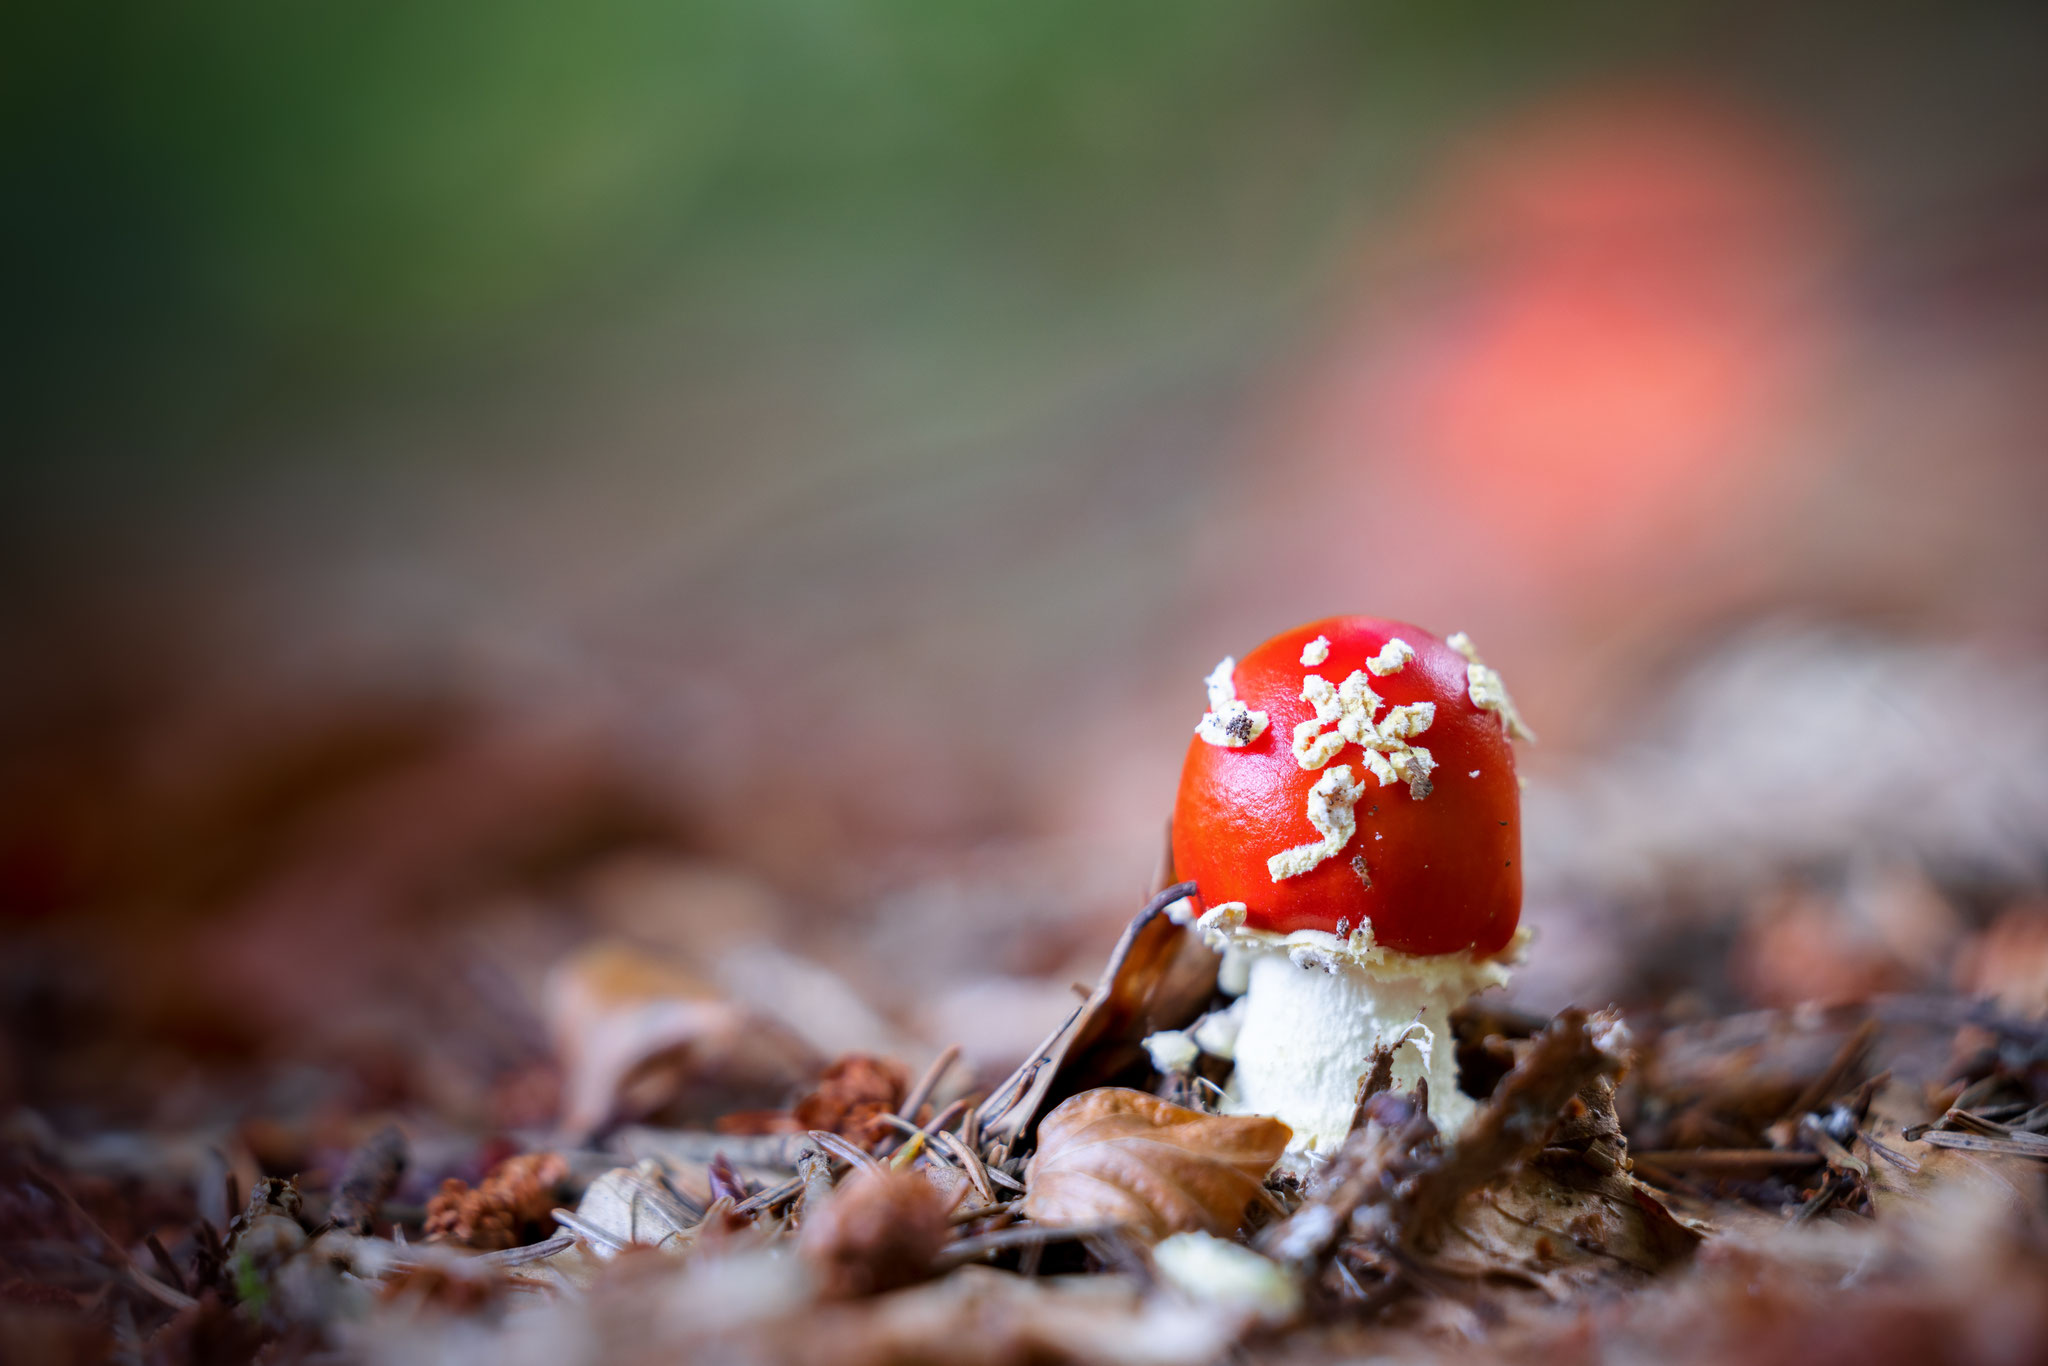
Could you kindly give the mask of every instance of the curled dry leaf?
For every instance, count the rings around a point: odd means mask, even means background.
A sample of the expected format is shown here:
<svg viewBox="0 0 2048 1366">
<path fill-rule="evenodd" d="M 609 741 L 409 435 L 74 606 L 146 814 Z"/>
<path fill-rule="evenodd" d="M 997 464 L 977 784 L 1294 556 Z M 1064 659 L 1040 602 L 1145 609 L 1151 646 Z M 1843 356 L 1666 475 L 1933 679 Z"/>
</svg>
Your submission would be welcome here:
<svg viewBox="0 0 2048 1366">
<path fill-rule="evenodd" d="M 599 1176 L 585 1191 L 575 1210 L 577 1222 L 619 1246 L 662 1246 L 697 1225 L 704 1213 L 686 1204 L 663 1181 L 658 1163 L 645 1159 L 631 1168 L 616 1168 Z M 598 1256 L 606 1257 L 611 1248 L 599 1244 Z"/>
<path fill-rule="evenodd" d="M 474 1189 L 459 1179 L 449 1178 L 427 1204 L 426 1234 L 485 1252 L 514 1247 L 544 1235 L 554 1227 L 550 1212 L 559 1202 L 558 1188 L 568 1175 L 567 1163 L 558 1153 L 518 1154 L 499 1163 Z"/>
<path fill-rule="evenodd" d="M 981 1132 L 1015 1146 L 1050 1105 L 1116 1076 L 1144 1058 L 1143 1040 L 1151 1034 L 1192 1024 L 1214 996 L 1219 959 L 1198 937 L 1172 919 L 1166 911 L 1196 890 L 1192 882 L 1164 888 L 1132 920 L 1117 943 L 1096 987 L 1069 1019 L 979 1107 Z"/>
<path fill-rule="evenodd" d="M 680 1120 L 706 1120 L 736 1109 L 775 1103 L 816 1074 L 819 1059 L 785 1029 L 729 1001 L 684 970 L 622 943 L 596 943 L 556 967 L 546 987 L 549 1023 L 564 1070 L 564 1126 L 571 1134 L 588 1135 L 613 1121 L 665 1116 Z"/>
<path fill-rule="evenodd" d="M 1589 1081 L 1570 1102 L 1540 1153 L 1464 1198 L 1449 1215 L 1430 1262 L 1438 1269 L 1467 1275 L 1520 1274 L 1546 1286 L 1596 1279 L 1623 1267 L 1646 1273 L 1658 1272 L 1690 1255 L 1702 1235 L 1678 1220 L 1653 1192 L 1628 1174 L 1627 1146 L 1615 1113 L 1613 1079 L 1602 1074 Z"/>
<path fill-rule="evenodd" d="M 947 1240 L 954 1196 L 943 1194 L 921 1174 L 908 1170 L 857 1171 L 804 1219 L 798 1251 L 816 1275 L 821 1293 L 831 1298 L 848 1298 L 896 1289 L 928 1278 Z"/>
<path fill-rule="evenodd" d="M 1182 1108 L 1148 1094 L 1124 1088 L 1100 1088 L 1069 1098 L 1040 1122 L 1038 1147 L 1027 1172 L 1026 1216 L 1040 1223 L 1074 1226 L 1124 1225 L 1151 1242 L 1175 1233 L 1200 1231 L 1228 1238 L 1243 1226 L 1248 1208 L 1260 1199 L 1262 1182 L 1292 1135 L 1287 1125 L 1269 1117 L 1212 1115 Z"/>
</svg>

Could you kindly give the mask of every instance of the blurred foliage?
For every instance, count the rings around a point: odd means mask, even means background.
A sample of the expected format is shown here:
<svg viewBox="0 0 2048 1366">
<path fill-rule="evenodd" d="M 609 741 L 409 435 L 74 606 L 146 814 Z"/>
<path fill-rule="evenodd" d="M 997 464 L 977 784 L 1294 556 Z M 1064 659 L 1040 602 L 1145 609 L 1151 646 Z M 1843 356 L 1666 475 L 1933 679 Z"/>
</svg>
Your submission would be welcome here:
<svg viewBox="0 0 2048 1366">
<path fill-rule="evenodd" d="M 1357 134 L 1394 146 L 1428 104 L 1455 105 L 1464 74 L 1505 95 L 1500 67 L 1528 68 L 1574 39 L 1588 17 L 1470 4 L 1411 7 L 1312 0 L 1272 5 L 1197 3 L 958 5 L 919 0 L 536 3 L 140 3 L 24 3 L 0 24 L 1 81 L 14 376 L 51 408 L 153 410 L 258 396 L 275 387 L 448 356 L 628 301 L 648 286 L 718 292 L 745 281 L 783 310 L 837 287 L 917 300 L 916 269 L 965 239 L 1087 291 L 1218 236 L 1247 195 L 1265 218 L 1311 233 L 1358 171 Z"/>
<path fill-rule="evenodd" d="M 147 429 L 153 451 L 224 438 L 239 412 L 453 366 L 458 371 L 659 302 L 746 332 L 835 316 L 854 329 L 992 294 L 964 331 L 987 332 L 1013 296 L 1084 310 L 1114 299 L 1180 298 L 1219 278 L 1267 294 L 1312 282 L 1355 222 L 1360 201 L 1399 186 L 1447 135 L 1538 90 L 1619 67 L 1704 65 L 1730 78 L 1805 90 L 1854 72 L 1885 89 L 1878 105 L 1926 106 L 1901 84 L 1941 60 L 1907 7 L 1546 4 L 1184 0 L 1006 5 L 888 0 L 609 0 L 573 6 L 520 0 L 261 4 L 246 0 L 24 0 L 0 15 L 0 236 L 7 405 L 19 429 L 59 435 L 64 453 Z M 2023 60 L 2004 23 L 1947 15 L 1939 35 Z M 2031 81 L 1985 78 L 1973 85 L 2031 92 Z"/>
</svg>

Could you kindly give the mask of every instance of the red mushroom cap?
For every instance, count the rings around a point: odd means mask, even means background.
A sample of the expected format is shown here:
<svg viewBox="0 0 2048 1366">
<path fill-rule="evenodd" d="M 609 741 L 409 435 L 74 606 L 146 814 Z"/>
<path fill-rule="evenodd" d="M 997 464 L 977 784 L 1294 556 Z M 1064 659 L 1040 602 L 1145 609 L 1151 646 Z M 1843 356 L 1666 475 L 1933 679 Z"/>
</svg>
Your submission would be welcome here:
<svg viewBox="0 0 2048 1366">
<path fill-rule="evenodd" d="M 1177 874 L 1196 883 L 1204 906 L 1243 902 L 1249 928 L 1285 933 L 1310 929 L 1336 933 L 1370 922 L 1376 945 L 1423 956 L 1473 950 L 1482 957 L 1504 949 L 1517 928 L 1522 894 L 1518 786 L 1512 749 L 1500 714 L 1477 707 L 1468 695 L 1467 659 L 1436 635 L 1410 624 L 1356 616 L 1316 621 L 1271 638 L 1238 662 L 1233 678 L 1239 702 L 1270 717 L 1266 730 L 1237 749 L 1192 739 L 1184 764 L 1171 833 Z M 1320 770 L 1302 768 L 1291 746 L 1294 727 L 1317 712 L 1301 695 L 1305 676 L 1314 673 L 1338 686 L 1397 637 L 1415 652 L 1400 671 L 1368 677 L 1373 691 L 1388 704 L 1376 713 L 1381 720 L 1402 703 L 1434 702 L 1434 721 L 1412 740 L 1434 756 L 1433 790 L 1418 799 L 1402 781 L 1381 786 L 1367 769 L 1360 745 L 1348 744 Z M 1356 832 L 1340 851 L 1303 873 L 1275 881 L 1267 859 L 1319 837 L 1306 813 L 1311 788 L 1338 764 L 1348 764 L 1365 789 L 1355 806 Z M 1328 658 L 1313 666 L 1301 663 L 1304 649 L 1319 636 L 1328 638 Z"/>
</svg>

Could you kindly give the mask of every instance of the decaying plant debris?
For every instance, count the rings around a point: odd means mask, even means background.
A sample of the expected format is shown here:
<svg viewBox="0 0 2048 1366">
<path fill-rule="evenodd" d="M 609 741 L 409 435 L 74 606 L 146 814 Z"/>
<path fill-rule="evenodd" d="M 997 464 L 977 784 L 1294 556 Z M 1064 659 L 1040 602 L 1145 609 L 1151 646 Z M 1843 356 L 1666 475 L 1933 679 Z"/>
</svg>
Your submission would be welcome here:
<svg viewBox="0 0 2048 1366">
<path fill-rule="evenodd" d="M 233 1218 L 198 1215 L 137 1204 L 134 1193 L 162 1187 L 145 1168 L 110 1176 L 49 1133 L 15 1124 L 0 1185 L 7 1325 L 25 1359 L 227 1361 L 353 1358 L 656 1360 L 678 1353 L 825 1362 L 1076 1360 L 1201 1363 L 1245 1346 L 1263 1357 L 1732 1359 L 1768 1347 L 1771 1359 L 2020 1361 L 2048 1346 L 2048 1262 L 2040 1176 L 2048 1167 L 2048 1026 L 1952 997 L 1887 998 L 1821 1012 L 1762 1012 L 1640 1032 L 1614 1010 L 1534 1019 L 1477 1005 L 1462 1013 L 1460 1041 L 1483 1104 L 1455 1143 L 1435 1131 L 1422 1095 L 1393 1092 L 1383 1057 L 1362 1086 L 1353 1132 L 1333 1159 L 1303 1175 L 1275 1169 L 1288 1135 L 1276 1121 L 1215 1114 L 1212 1089 L 1152 1072 L 1138 1043 L 1151 1030 L 1188 1025 L 1215 1001 L 1214 960 L 1163 913 L 1179 886 L 1144 907 L 1074 1017 L 1008 1079 L 979 1094 L 962 1081 L 951 1050 L 915 1078 L 895 1059 L 843 1056 L 783 1110 L 736 1111 L 699 1130 L 616 1126 L 601 1143 L 507 1153 L 474 1183 L 450 1177 L 423 1210 L 393 1203 L 413 1153 L 399 1128 L 369 1130 L 325 1178 L 253 1178 L 244 1198 L 232 1161 L 218 1171 Z"/>
<path fill-rule="evenodd" d="M 1228 1067 L 1216 1059 L 1160 1074 L 1141 1043 L 1151 1032 L 1187 1028 L 1219 1004 L 1216 956 L 1168 913 L 1183 885 L 1163 885 L 1130 922 L 1063 1022 L 1008 1075 L 980 1073 L 956 1047 L 925 1060 L 847 1046 L 835 1056 L 691 973 L 605 945 L 563 957 L 546 990 L 553 1059 L 506 1071 L 505 1089 L 443 1110 L 373 1103 L 325 1111 L 295 1131 L 258 1123 L 184 1133 L 96 1132 L 20 1110 L 0 1130 L 0 1335 L 10 1360 L 591 1362 L 696 1359 L 887 1362 L 1327 1360 L 2014 1362 L 2048 1354 L 2048 1035 L 2017 909 L 1955 955 L 1970 995 L 1938 989 L 1718 1015 L 1681 989 L 1670 1008 L 1529 1013 L 1481 996 L 1454 1017 L 1462 1074 L 1480 1112 L 1454 1143 L 1435 1129 L 1423 1094 L 1394 1091 L 1390 1057 L 1368 1071 L 1349 1136 L 1331 1160 L 1301 1170 L 1279 1163 L 1288 1135 L 1275 1120 L 1219 1113 Z M 1643 970 L 1670 975 L 1669 948 L 1649 944 Z"/>
</svg>

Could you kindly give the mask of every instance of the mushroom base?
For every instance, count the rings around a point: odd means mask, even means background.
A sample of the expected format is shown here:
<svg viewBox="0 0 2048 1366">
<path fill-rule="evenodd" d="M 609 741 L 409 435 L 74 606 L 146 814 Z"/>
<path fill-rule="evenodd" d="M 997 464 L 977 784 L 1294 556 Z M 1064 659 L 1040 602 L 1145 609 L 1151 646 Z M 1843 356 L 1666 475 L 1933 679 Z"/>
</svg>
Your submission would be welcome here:
<svg viewBox="0 0 2048 1366">
<path fill-rule="evenodd" d="M 1460 1090 L 1449 1011 L 1499 976 L 1447 972 L 1436 966 L 1418 973 L 1327 958 L 1300 963 L 1285 950 L 1249 953 L 1247 989 L 1239 1006 L 1241 1026 L 1234 1051 L 1235 1072 L 1226 1095 L 1233 1113 L 1271 1115 L 1295 1131 L 1288 1151 L 1328 1157 L 1348 1134 L 1359 1089 L 1378 1047 L 1393 1048 L 1393 1088 L 1411 1090 L 1418 1079 L 1427 1078 L 1430 1116 L 1447 1137 L 1454 1137 L 1476 1107 Z"/>
</svg>

